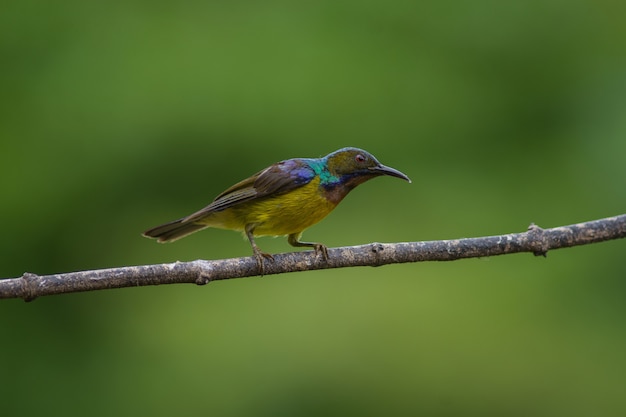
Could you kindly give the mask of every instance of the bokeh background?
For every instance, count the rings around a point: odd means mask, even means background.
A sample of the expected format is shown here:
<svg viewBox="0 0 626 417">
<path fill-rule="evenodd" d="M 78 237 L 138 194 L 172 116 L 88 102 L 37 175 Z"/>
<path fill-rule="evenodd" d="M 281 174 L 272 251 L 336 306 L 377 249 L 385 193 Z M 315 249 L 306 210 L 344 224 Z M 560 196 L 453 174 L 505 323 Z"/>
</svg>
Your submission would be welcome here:
<svg viewBox="0 0 626 417">
<path fill-rule="evenodd" d="M 531 221 L 548 228 L 626 212 L 626 32 L 624 3 L 604 0 L 457 1 L 369 1 L 265 2 L 63 1 L 22 0 L 3 3 L 0 15 L 0 93 L 1 277 L 18 277 L 25 271 L 42 274 L 130 265 L 250 255 L 250 246 L 236 233 L 211 229 L 167 246 L 140 237 L 142 230 L 200 209 L 226 187 L 276 161 L 298 156 L 317 157 L 344 146 L 360 146 L 413 178 L 413 185 L 390 178 L 379 178 L 358 188 L 325 220 L 303 235 L 331 246 L 480 236 L 523 231 Z M 537 416 L 625 415 L 626 411 L 626 241 L 611 242 L 551 252 L 546 259 L 526 254 L 486 259 L 312 272 L 217 282 L 204 287 L 185 285 L 116 290 L 0 302 L 0 400 L 3 415 L 109 416 L 114 415 L 318 416 L 322 415 Z M 258 244 L 270 252 L 291 251 L 285 240 L 264 238 Z"/>
</svg>

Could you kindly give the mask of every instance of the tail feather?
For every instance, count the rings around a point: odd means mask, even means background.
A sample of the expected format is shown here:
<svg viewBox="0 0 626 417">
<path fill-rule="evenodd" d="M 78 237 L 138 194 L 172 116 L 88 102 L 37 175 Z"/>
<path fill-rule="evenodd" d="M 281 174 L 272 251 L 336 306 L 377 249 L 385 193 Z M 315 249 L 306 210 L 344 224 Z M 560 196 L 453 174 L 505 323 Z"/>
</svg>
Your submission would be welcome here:
<svg viewBox="0 0 626 417">
<path fill-rule="evenodd" d="M 143 236 L 151 238 L 156 238 L 158 242 L 171 242 L 207 227 L 206 225 L 199 224 L 191 222 L 183 222 L 184 218 L 183 218 L 155 227 L 144 232 Z"/>
</svg>

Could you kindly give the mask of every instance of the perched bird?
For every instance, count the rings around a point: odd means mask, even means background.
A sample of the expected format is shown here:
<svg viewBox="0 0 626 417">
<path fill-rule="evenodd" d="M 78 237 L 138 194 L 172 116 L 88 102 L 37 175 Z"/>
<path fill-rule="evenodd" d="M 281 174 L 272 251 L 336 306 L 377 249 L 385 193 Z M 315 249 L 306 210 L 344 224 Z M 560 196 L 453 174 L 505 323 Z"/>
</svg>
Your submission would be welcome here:
<svg viewBox="0 0 626 417">
<path fill-rule="evenodd" d="M 160 242 L 174 241 L 204 228 L 213 227 L 244 232 L 249 240 L 261 272 L 264 272 L 264 258 L 273 259 L 272 255 L 261 251 L 255 242 L 255 236 L 288 236 L 288 243 L 295 247 L 312 247 L 328 259 L 327 247 L 321 243 L 301 242 L 300 238 L 303 231 L 321 220 L 330 213 L 347 194 L 358 185 L 372 178 L 383 175 L 393 176 L 411 182 L 407 176 L 398 170 L 382 165 L 371 153 L 355 148 L 343 148 L 318 159 L 298 158 L 281 161 L 234 185 L 220 194 L 206 207 L 190 215 L 150 229 L 142 234 L 147 237 L 155 238 Z"/>
</svg>

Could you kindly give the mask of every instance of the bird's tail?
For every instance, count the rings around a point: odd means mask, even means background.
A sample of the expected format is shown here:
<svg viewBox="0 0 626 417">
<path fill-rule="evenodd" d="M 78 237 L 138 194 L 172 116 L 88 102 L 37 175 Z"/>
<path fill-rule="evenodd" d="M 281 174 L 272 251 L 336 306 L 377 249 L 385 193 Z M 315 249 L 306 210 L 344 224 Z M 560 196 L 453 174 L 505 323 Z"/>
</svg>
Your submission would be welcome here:
<svg viewBox="0 0 626 417">
<path fill-rule="evenodd" d="M 184 222 L 185 218 L 181 218 L 150 229 L 144 232 L 143 236 L 151 238 L 156 238 L 158 242 L 171 242 L 207 227 L 206 225 L 190 222 Z"/>
</svg>

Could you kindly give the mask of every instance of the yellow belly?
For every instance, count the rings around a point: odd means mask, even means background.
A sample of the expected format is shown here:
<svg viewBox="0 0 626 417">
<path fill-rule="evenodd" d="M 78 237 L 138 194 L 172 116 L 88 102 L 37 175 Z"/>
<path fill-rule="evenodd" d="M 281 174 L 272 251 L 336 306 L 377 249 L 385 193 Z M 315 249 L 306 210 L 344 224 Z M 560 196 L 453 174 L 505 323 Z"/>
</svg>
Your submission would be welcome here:
<svg viewBox="0 0 626 417">
<path fill-rule="evenodd" d="M 287 235 L 301 232 L 324 218 L 335 208 L 336 204 L 328 201 L 319 191 L 319 177 L 308 184 L 282 195 L 246 202 L 222 211 L 216 212 L 198 222 L 207 226 L 232 230 L 244 231 L 246 224 L 255 224 L 254 236 L 270 235 L 274 236 Z"/>
</svg>

